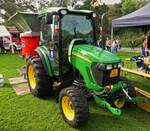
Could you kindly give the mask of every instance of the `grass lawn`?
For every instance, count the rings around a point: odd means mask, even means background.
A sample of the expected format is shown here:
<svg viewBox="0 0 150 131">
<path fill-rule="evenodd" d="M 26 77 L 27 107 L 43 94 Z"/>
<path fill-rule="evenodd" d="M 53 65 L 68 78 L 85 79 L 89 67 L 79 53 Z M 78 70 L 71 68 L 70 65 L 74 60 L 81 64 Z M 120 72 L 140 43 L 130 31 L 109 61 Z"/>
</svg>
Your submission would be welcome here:
<svg viewBox="0 0 150 131">
<path fill-rule="evenodd" d="M 7 79 L 10 77 L 17 76 L 19 75 L 17 69 L 23 66 L 24 62 L 16 55 L 0 55 L 0 73 L 4 74 L 5 80 L 5 86 L 0 88 L 0 131 L 72 131 L 76 130 L 87 131 L 136 131 L 150 131 L 150 114 L 136 107 L 131 107 L 127 109 L 123 109 L 122 115 L 118 117 L 114 116 L 109 112 L 99 107 L 93 102 L 89 102 L 90 108 L 90 116 L 88 122 L 79 129 L 74 129 L 69 126 L 63 121 L 62 117 L 59 112 L 59 105 L 55 102 L 55 98 L 51 97 L 47 99 L 41 99 L 34 97 L 30 94 L 22 96 L 17 96 L 9 84 Z M 132 79 L 135 84 L 139 87 L 147 89 L 150 88 L 148 84 L 149 80 L 145 80 L 140 77 L 134 76 L 129 75 L 128 77 Z M 119 56 L 124 57 L 128 57 L 133 54 L 125 53 L 119 53 Z"/>
</svg>

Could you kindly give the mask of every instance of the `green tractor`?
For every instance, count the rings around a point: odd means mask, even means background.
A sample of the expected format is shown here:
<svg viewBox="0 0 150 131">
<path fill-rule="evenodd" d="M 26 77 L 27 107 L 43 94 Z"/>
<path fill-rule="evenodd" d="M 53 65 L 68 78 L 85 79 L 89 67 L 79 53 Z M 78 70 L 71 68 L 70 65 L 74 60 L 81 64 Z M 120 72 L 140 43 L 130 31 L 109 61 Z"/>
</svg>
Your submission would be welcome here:
<svg viewBox="0 0 150 131">
<path fill-rule="evenodd" d="M 87 10 L 77 10 L 65 8 L 49 8 L 37 15 L 41 23 L 38 28 L 40 27 L 40 46 L 36 48 L 37 55 L 30 57 L 27 63 L 27 77 L 30 89 L 33 95 L 39 97 L 44 97 L 49 95 L 55 92 L 58 97 L 60 111 L 64 119 L 67 123 L 73 127 L 77 127 L 87 120 L 89 115 L 89 111 L 88 102 L 89 98 L 93 98 L 99 106 L 107 109 L 114 115 L 121 115 L 121 111 L 120 108 L 122 108 L 130 102 L 134 103 L 138 101 L 138 99 L 136 96 L 134 87 L 129 80 L 120 76 L 121 63 L 121 59 L 115 55 L 98 47 L 97 46 L 95 23 L 95 18 L 96 16 L 94 12 Z"/>
</svg>

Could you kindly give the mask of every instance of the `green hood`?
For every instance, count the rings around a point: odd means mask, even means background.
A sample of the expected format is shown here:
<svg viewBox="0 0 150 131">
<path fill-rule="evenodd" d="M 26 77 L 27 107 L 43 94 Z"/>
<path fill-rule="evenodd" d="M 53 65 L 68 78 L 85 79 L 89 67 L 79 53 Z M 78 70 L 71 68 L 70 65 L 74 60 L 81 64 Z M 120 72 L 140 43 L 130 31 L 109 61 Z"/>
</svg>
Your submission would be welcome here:
<svg viewBox="0 0 150 131">
<path fill-rule="evenodd" d="M 73 53 L 76 53 L 82 57 L 86 58 L 87 59 L 92 62 L 105 63 L 103 64 L 107 63 L 105 64 L 109 63 L 113 63 L 120 62 L 121 60 L 120 58 L 110 52 L 104 50 L 98 47 L 90 45 L 85 45 L 81 44 L 79 45 L 75 45 L 73 48 Z"/>
</svg>

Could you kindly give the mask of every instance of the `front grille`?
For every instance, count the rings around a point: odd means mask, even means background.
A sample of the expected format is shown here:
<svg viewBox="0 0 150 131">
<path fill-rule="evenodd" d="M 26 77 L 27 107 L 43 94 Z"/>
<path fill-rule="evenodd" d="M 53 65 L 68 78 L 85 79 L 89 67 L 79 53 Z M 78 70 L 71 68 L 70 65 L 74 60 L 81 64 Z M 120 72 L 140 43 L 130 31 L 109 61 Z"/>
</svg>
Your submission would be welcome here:
<svg viewBox="0 0 150 131">
<path fill-rule="evenodd" d="M 117 83 L 120 76 L 120 69 L 118 69 L 118 76 L 116 77 L 112 77 L 111 79 L 110 75 L 112 70 L 101 70 L 97 68 L 96 64 L 95 62 L 92 66 L 92 69 L 93 75 L 97 84 L 104 87 L 104 86 L 111 85 Z M 114 68 L 112 69 L 116 69 L 118 68 Z"/>
</svg>

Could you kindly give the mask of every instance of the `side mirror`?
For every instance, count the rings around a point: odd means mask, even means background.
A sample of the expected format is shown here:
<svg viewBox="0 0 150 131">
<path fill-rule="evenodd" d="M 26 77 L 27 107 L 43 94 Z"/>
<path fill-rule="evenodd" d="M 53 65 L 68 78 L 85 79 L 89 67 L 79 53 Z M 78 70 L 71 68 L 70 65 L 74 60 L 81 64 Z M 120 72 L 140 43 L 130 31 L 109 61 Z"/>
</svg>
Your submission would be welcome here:
<svg viewBox="0 0 150 131">
<path fill-rule="evenodd" d="M 45 18 L 46 24 L 52 24 L 53 22 L 53 14 L 51 13 L 47 13 L 46 17 Z"/>
</svg>

